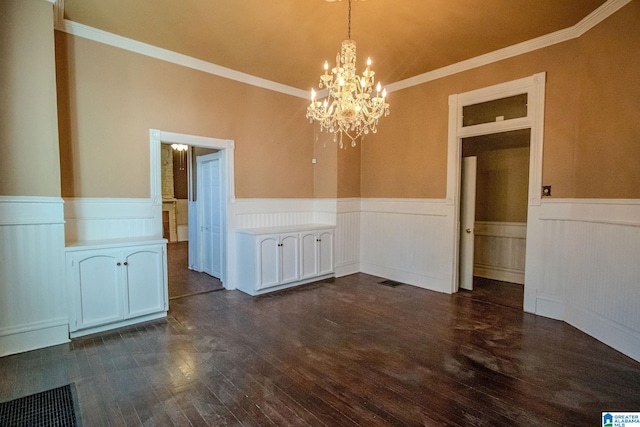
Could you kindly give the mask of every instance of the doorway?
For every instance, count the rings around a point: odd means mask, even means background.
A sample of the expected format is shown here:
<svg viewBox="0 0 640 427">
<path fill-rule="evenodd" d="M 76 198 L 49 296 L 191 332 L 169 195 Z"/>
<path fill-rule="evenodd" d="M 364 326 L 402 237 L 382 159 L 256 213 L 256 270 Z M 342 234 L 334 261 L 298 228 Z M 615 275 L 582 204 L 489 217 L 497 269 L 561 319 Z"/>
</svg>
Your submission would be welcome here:
<svg viewBox="0 0 640 427">
<path fill-rule="evenodd" d="M 167 250 L 168 290 L 169 300 L 223 289 L 220 279 L 221 274 L 221 243 L 220 238 L 221 196 L 220 155 L 218 150 L 191 146 L 183 144 L 171 144 L 161 143 L 161 167 L 163 218 L 163 237 L 168 241 Z M 209 156 L 216 156 L 215 195 L 217 209 L 215 213 L 208 209 L 205 217 L 200 212 L 214 197 L 211 193 L 213 176 L 209 173 L 203 177 L 200 172 L 202 168 L 200 159 Z M 217 245 L 215 252 L 217 256 L 216 268 L 212 269 L 213 252 L 210 239 L 202 239 L 203 233 L 216 227 Z M 195 190 L 198 182 L 202 183 L 197 194 Z"/>
<path fill-rule="evenodd" d="M 454 94 L 449 97 L 449 126 L 447 172 L 447 202 L 452 207 L 449 225 L 451 229 L 451 293 L 458 292 L 461 282 L 460 271 L 473 271 L 473 267 L 464 269 L 460 264 L 465 258 L 460 257 L 461 235 L 468 227 L 462 228 L 461 215 L 461 189 L 463 141 L 467 138 L 476 137 L 513 131 L 529 131 L 529 140 L 528 177 L 526 223 L 524 233 L 526 237 L 525 245 L 524 292 L 523 310 L 529 312 L 536 313 L 537 289 L 541 274 L 542 245 L 541 236 L 536 231 L 540 223 L 541 210 L 542 168 L 545 90 L 546 78 L 545 73 L 539 73 L 528 77 L 460 94 Z"/>
<path fill-rule="evenodd" d="M 151 185 L 152 203 L 157 207 L 156 222 L 159 235 L 162 231 L 163 204 L 167 201 L 163 198 L 162 151 L 166 144 L 184 144 L 188 146 L 185 156 L 186 169 L 192 168 L 187 175 L 188 196 L 187 205 L 187 217 L 188 231 L 181 229 L 179 241 L 168 244 L 168 269 L 170 291 L 172 286 L 178 282 L 192 282 L 196 289 L 170 292 L 170 299 L 188 294 L 201 293 L 203 287 L 200 279 L 194 279 L 196 274 L 210 278 L 216 274 L 217 288 L 226 287 L 229 257 L 227 234 L 229 204 L 235 202 L 235 194 L 233 174 L 234 168 L 234 141 L 225 140 L 182 134 L 178 134 L 150 129 Z M 206 182 L 210 179 L 216 179 L 215 187 L 217 191 L 215 197 L 202 197 L 211 201 L 216 200 L 216 215 L 210 217 L 205 221 L 201 212 L 198 196 L 197 158 L 215 153 L 215 172 L 209 173 L 208 177 L 200 182 Z M 205 228 L 205 224 L 210 229 L 215 228 L 215 241 L 218 242 L 217 259 L 207 264 L 202 260 L 203 246 L 200 230 Z M 212 267 L 206 274 L 202 273 L 205 264 Z"/>
<path fill-rule="evenodd" d="M 462 168 L 460 214 L 461 223 L 460 238 L 460 288 L 466 290 L 463 295 L 472 298 L 519 309 L 523 308 L 527 224 L 530 146 L 531 129 L 521 129 L 466 138 L 462 138 Z"/>
</svg>

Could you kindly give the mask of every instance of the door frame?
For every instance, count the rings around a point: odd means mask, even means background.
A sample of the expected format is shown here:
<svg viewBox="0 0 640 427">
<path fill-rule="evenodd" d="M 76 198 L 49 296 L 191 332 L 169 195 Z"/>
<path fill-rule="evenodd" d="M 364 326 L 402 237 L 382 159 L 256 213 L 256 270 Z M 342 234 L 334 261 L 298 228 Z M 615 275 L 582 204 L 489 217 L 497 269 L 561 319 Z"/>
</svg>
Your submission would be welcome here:
<svg viewBox="0 0 640 427">
<path fill-rule="evenodd" d="M 235 203 L 234 158 L 235 141 L 229 140 L 168 132 L 150 128 L 150 183 L 151 199 L 156 214 L 160 219 L 162 215 L 161 166 L 161 156 L 160 152 L 162 143 L 181 143 L 191 146 L 215 149 L 221 151 L 221 174 L 224 182 L 222 186 L 222 197 L 223 203 L 221 223 L 221 238 L 223 250 L 222 256 L 221 275 L 220 279 L 224 287 L 228 289 L 228 274 L 230 270 L 229 266 L 231 261 L 230 238 L 229 217 L 231 213 L 231 205 Z"/>
<path fill-rule="evenodd" d="M 459 288 L 460 191 L 461 179 L 462 139 L 468 137 L 531 128 L 530 143 L 527 236 L 525 270 L 525 288 L 524 311 L 535 312 L 535 291 L 537 287 L 535 282 L 540 275 L 538 271 L 542 245 L 540 233 L 535 232 L 538 223 L 541 198 L 545 92 L 546 74 L 543 72 L 524 78 L 459 94 L 450 95 L 449 100 L 447 179 L 447 191 L 446 196 L 447 204 L 453 207 L 453 214 L 450 235 L 453 239 L 451 247 L 452 251 L 451 292 L 457 292 Z M 526 117 L 463 127 L 462 107 L 479 103 L 507 97 L 524 93 L 528 94 L 527 102 L 528 106 Z"/>
</svg>

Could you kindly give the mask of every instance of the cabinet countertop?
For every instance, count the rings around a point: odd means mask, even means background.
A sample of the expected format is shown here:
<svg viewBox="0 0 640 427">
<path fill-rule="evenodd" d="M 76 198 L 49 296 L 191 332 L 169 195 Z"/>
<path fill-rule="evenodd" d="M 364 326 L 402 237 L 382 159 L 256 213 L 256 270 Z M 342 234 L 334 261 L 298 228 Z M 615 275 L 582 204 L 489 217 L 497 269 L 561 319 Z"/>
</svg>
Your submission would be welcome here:
<svg viewBox="0 0 640 427">
<path fill-rule="evenodd" d="M 295 225 L 255 228 L 237 229 L 236 232 L 244 234 L 255 235 L 290 233 L 320 230 L 335 229 L 335 225 L 329 224 L 304 224 L 300 225 Z"/>
<path fill-rule="evenodd" d="M 113 239 L 97 240 L 79 241 L 67 242 L 64 250 L 68 252 L 73 251 L 93 249 L 114 248 L 121 247 L 141 245 L 166 244 L 167 240 L 162 238 L 152 237 L 137 237 L 133 238 L 127 238 Z"/>
</svg>

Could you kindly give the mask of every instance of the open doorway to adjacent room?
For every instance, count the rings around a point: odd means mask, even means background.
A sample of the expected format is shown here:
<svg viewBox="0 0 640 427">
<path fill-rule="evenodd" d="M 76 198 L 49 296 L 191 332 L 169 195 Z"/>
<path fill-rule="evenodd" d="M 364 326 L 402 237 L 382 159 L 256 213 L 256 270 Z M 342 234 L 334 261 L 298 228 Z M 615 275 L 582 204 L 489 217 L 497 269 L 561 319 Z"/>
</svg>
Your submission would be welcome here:
<svg viewBox="0 0 640 427">
<path fill-rule="evenodd" d="M 516 130 L 463 138 L 462 145 L 461 218 L 463 225 L 461 232 L 461 251 L 467 251 L 473 269 L 471 286 L 461 283 L 461 295 L 519 309 L 523 309 L 526 238 L 529 178 L 530 146 L 531 129 Z"/>
<path fill-rule="evenodd" d="M 199 160 L 220 152 L 216 149 L 179 144 L 161 143 L 161 177 L 163 237 L 168 240 L 167 249 L 168 291 L 169 300 L 223 289 L 219 268 L 215 271 L 206 267 L 212 263 L 202 261 L 206 258 L 211 258 L 211 245 L 204 245 L 201 231 L 211 230 L 211 224 L 220 224 L 220 191 L 214 195 L 202 193 L 205 189 L 211 193 L 211 186 L 202 184 L 198 189 L 200 171 L 198 167 L 202 164 Z M 211 209 L 205 210 L 201 202 L 211 200 L 212 196 L 217 198 L 218 211 L 212 214 Z M 207 181 L 211 181 L 211 173 L 207 173 Z M 218 166 L 218 186 L 221 179 Z"/>
</svg>

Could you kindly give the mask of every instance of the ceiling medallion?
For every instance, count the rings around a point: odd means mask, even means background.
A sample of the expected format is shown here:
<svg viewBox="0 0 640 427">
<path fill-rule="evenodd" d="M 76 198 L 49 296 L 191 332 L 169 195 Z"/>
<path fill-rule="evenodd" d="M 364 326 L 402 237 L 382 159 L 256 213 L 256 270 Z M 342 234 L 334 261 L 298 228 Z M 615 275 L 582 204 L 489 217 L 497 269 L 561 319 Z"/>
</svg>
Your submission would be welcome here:
<svg viewBox="0 0 640 427">
<path fill-rule="evenodd" d="M 324 74 L 320 76 L 319 89 L 327 88 L 328 96 L 321 102 L 316 99 L 317 93 L 312 88 L 311 95 L 312 102 L 307 109 L 306 117 L 319 122 L 321 131 L 326 131 L 334 134 L 334 141 L 338 142 L 339 133 L 339 147 L 344 149 L 343 140 L 343 134 L 351 140 L 351 146 L 355 146 L 357 138 L 377 131 L 378 118 L 389 115 L 389 104 L 385 102 L 386 92 L 379 82 L 376 87 L 374 80 L 375 73 L 371 68 L 371 58 L 367 60 L 366 70 L 359 77 L 356 73 L 356 43 L 351 38 L 351 0 L 349 0 L 348 29 L 348 39 L 342 42 L 341 51 L 336 55 L 336 66 L 329 71 L 329 63 L 325 60 L 324 69 Z M 325 0 L 331 2 L 336 0 Z"/>
</svg>

